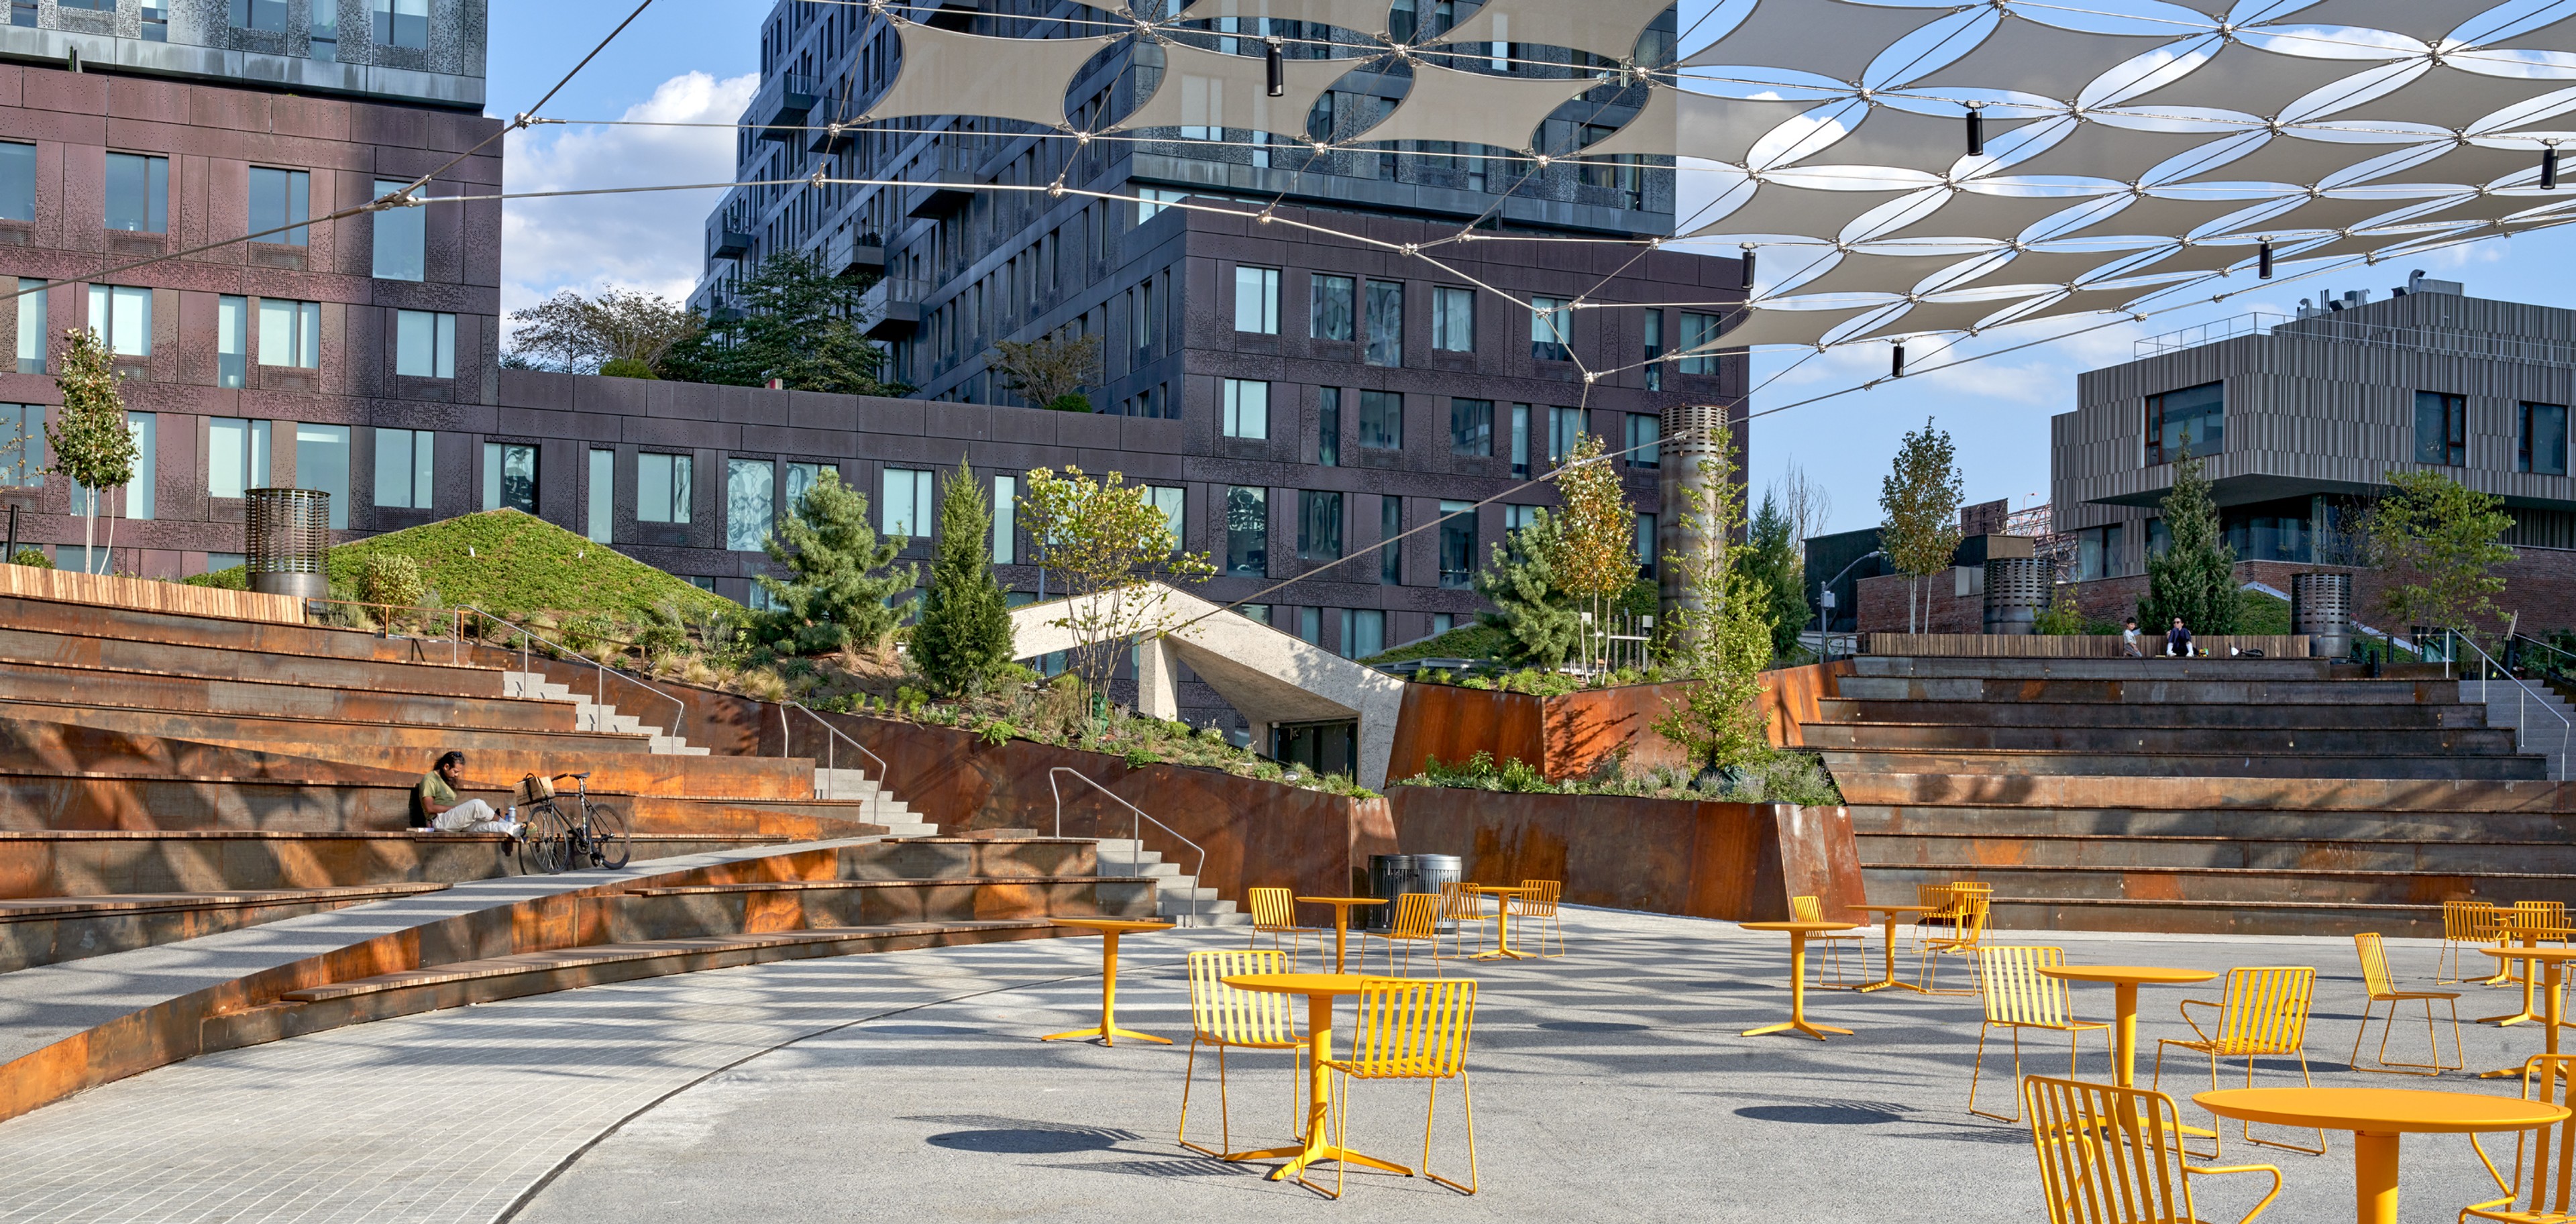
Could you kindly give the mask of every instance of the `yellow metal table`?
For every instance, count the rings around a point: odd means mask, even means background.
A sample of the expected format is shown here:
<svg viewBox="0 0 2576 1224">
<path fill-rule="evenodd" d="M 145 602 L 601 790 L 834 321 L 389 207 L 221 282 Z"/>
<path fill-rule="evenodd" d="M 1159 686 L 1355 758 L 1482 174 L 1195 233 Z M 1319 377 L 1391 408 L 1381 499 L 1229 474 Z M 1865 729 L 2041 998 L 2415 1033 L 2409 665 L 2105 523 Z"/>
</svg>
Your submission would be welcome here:
<svg viewBox="0 0 2576 1224">
<path fill-rule="evenodd" d="M 1810 1023 L 1804 1014 L 1805 978 L 1805 943 L 1809 935 L 1854 930 L 1858 924 L 1843 922 L 1745 922 L 1738 925 L 1747 930 L 1786 933 L 1790 936 L 1792 1015 L 1788 1022 L 1761 1026 L 1743 1031 L 1744 1036 L 1766 1035 L 1794 1030 L 1825 1041 L 1827 1033 L 1849 1035 L 1850 1029 Z"/>
<path fill-rule="evenodd" d="M 2544 1054 L 2559 1054 L 2563 1004 L 2561 986 L 2565 963 L 2576 958 L 2576 948 L 2539 948 L 2527 945 L 2520 947 L 2490 947 L 2481 949 L 2485 954 L 2499 958 L 2500 972 L 2509 971 L 2513 962 L 2521 962 L 2526 993 L 2531 989 L 2532 966 L 2542 967 L 2544 1008 L 2541 1018 L 2544 1029 Z M 2479 1073 L 2482 1079 L 2523 1075 L 2523 1066 L 2517 1065 Z M 2517 1018 L 2499 1018 L 2498 1024 L 2514 1022 Z"/>
<path fill-rule="evenodd" d="M 1908 916 L 1930 913 L 1941 907 L 1910 905 L 1848 905 L 1848 909 L 1884 914 L 1885 954 L 1885 971 L 1882 980 L 1857 987 L 1859 992 L 1866 993 L 1888 988 L 1901 988 L 1927 994 L 1932 992 L 1921 986 L 1900 981 L 1896 976 L 1895 939 L 1898 925 Z"/>
<path fill-rule="evenodd" d="M 2470 1133 L 2530 1130 L 2567 1118 L 2569 1110 L 2545 1102 L 2467 1093 L 2389 1088 L 2281 1087 L 2215 1090 L 2195 1095 L 2194 1102 L 2218 1117 L 2295 1127 L 2350 1131 L 2353 1135 L 2357 1224 L 2395 1224 L 2397 1219 L 2400 1136 L 2406 1133 Z"/>
<path fill-rule="evenodd" d="M 2039 974 L 2067 981 L 2112 983 L 2115 987 L 2114 1082 L 2121 1087 L 2133 1087 L 2137 1036 L 2137 1011 L 2138 987 L 2142 984 L 2191 984 L 2212 980 L 2217 973 L 2207 970 L 2143 966 L 2058 965 L 2038 967 Z M 2206 1134 L 2187 1125 L 2185 1129 Z"/>
<path fill-rule="evenodd" d="M 1157 932 L 1171 929 L 1174 924 L 1165 922 L 1092 918 L 1055 918 L 1054 925 L 1100 931 L 1104 940 L 1103 964 L 1102 1017 L 1099 1026 L 1044 1036 L 1042 1040 L 1076 1039 L 1099 1037 L 1104 1045 L 1113 1046 L 1117 1037 L 1125 1037 L 1163 1044 L 1172 1044 L 1171 1039 L 1119 1028 L 1115 1025 L 1115 1009 L 1118 941 L 1123 934 Z"/>
<path fill-rule="evenodd" d="M 2501 1027 L 2519 1023 L 2544 1021 L 2544 1016 L 2535 1011 L 2535 985 L 2530 972 L 2530 961 L 2517 955 L 2500 962 L 2497 977 L 2488 980 L 2488 984 L 2502 984 L 2518 977 L 2522 992 L 2521 1009 L 2514 1013 L 2477 1019 L 2476 1023 L 2493 1023 Z M 2562 939 L 2576 933 L 2576 929 L 2560 927 L 2519 926 L 2507 921 L 2500 921 L 2498 931 L 2509 939 L 2519 940 L 2521 950 L 2534 951 L 2540 938 L 2549 937 Z M 2511 960 L 2525 960 L 2517 975 Z M 2498 947 L 2511 947 L 2509 943 Z"/>
<path fill-rule="evenodd" d="M 1288 973 L 1234 975 L 1223 978 L 1224 983 L 1241 990 L 1306 996 L 1309 1004 L 1307 1066 L 1309 1070 L 1309 1100 L 1303 1140 L 1299 1145 L 1227 1154 L 1223 1159 L 1233 1161 L 1286 1157 L 1288 1162 L 1268 1175 L 1269 1180 L 1282 1180 L 1317 1162 L 1329 1160 L 1412 1176 L 1411 1168 L 1354 1151 L 1332 1142 L 1328 1127 L 1329 1073 L 1325 1065 L 1331 1056 L 1334 1001 L 1338 996 L 1359 994 L 1366 984 L 1401 980 L 1369 975 Z"/>
<path fill-rule="evenodd" d="M 1497 924 L 1496 947 L 1479 953 L 1471 959 L 1481 960 L 1506 958 L 1517 959 L 1535 958 L 1535 954 L 1524 953 L 1512 948 L 1510 941 L 1509 912 L 1511 900 L 1540 892 L 1537 888 L 1462 884 L 1459 890 L 1482 896 L 1493 896 L 1497 898 Z"/>
<path fill-rule="evenodd" d="M 1335 959 L 1335 970 L 1337 974 L 1345 971 L 1349 912 L 1352 907 L 1364 905 L 1374 906 L 1388 904 L 1384 899 L 1371 897 L 1301 897 L 1293 898 L 1300 903 L 1322 904 L 1334 907 Z"/>
</svg>

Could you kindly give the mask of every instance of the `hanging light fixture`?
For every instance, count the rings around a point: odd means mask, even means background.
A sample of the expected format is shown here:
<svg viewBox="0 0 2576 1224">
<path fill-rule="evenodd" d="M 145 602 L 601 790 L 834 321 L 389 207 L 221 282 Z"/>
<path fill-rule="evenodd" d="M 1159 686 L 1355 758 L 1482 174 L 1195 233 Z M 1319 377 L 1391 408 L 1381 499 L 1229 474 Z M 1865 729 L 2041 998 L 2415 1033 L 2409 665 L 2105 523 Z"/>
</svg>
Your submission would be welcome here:
<svg viewBox="0 0 2576 1224">
<path fill-rule="evenodd" d="M 1267 96 L 1275 98 L 1284 96 L 1284 71 L 1283 50 L 1280 41 L 1275 37 L 1266 41 L 1265 49 Z"/>
<path fill-rule="evenodd" d="M 1752 244 L 1743 244 L 1741 257 L 1742 287 L 1749 292 L 1754 286 L 1756 274 L 1756 251 Z"/>
<path fill-rule="evenodd" d="M 2555 191 L 2557 187 L 2558 173 L 2558 138 L 2548 138 L 2543 141 L 2544 146 L 2540 168 L 2540 185 L 2543 190 Z"/>
<path fill-rule="evenodd" d="M 1892 346 L 1891 378 L 1901 378 L 1905 376 L 1906 370 L 1906 348 L 1901 341 Z"/>
<path fill-rule="evenodd" d="M 1985 139 L 1982 111 L 1983 103 L 1969 103 L 1966 115 L 1966 131 L 1967 155 L 1973 157 L 1984 155 Z"/>
<path fill-rule="evenodd" d="M 2274 247 L 2272 238 L 2266 237 L 2261 240 L 2258 250 L 2258 279 L 2268 280 L 2274 277 Z"/>
</svg>

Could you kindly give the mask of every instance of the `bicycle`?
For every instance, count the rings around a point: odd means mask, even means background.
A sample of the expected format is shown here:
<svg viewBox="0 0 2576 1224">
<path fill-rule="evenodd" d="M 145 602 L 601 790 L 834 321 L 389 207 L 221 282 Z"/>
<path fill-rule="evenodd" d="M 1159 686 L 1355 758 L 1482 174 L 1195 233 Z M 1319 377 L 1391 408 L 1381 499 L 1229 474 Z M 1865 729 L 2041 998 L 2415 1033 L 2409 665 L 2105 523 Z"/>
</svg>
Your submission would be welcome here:
<svg viewBox="0 0 2576 1224">
<path fill-rule="evenodd" d="M 517 795 L 525 825 L 519 850 L 525 869 L 552 875 L 584 865 L 610 869 L 622 868 L 629 862 L 632 847 L 627 820 L 616 807 L 587 798 L 586 785 L 589 771 L 541 777 L 530 773 L 520 781 Z M 567 811 L 565 797 L 558 797 L 552 782 L 569 777 L 576 784 Z"/>
</svg>

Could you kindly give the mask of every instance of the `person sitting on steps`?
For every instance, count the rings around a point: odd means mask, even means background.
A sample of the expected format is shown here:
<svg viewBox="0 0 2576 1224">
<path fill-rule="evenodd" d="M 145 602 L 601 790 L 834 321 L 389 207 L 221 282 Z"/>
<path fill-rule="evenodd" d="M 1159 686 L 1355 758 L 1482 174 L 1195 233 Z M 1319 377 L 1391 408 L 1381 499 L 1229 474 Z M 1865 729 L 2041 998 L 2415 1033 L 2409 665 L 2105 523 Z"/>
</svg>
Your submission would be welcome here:
<svg viewBox="0 0 2576 1224">
<path fill-rule="evenodd" d="M 2140 631 L 2136 617 L 2126 619 L 2122 633 L 2122 656 L 2134 658 L 2143 657 L 2140 642 Z"/>
<path fill-rule="evenodd" d="M 2165 654 L 2169 657 L 2190 657 L 2192 653 L 2192 645 L 2193 637 L 2180 616 L 2174 616 L 2172 620 L 2171 627 L 2166 636 Z"/>
<path fill-rule="evenodd" d="M 415 787 L 411 799 L 411 827 L 442 832 L 497 833 L 518 837 L 523 826 L 519 822 L 501 816 L 482 799 L 460 799 L 456 790 L 466 758 L 462 752 L 451 750 L 440 756 Z"/>
</svg>

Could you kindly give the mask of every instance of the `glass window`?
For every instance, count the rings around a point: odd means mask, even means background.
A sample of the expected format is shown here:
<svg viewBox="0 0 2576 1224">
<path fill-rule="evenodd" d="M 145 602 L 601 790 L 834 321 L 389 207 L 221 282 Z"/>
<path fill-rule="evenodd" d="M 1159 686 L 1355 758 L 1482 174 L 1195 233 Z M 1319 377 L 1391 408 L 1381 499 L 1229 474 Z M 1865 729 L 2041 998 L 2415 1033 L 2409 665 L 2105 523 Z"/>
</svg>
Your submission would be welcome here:
<svg viewBox="0 0 2576 1224">
<path fill-rule="evenodd" d="M 1566 299 L 1535 295 L 1531 300 L 1531 353 L 1534 360 L 1570 361 L 1570 305 Z"/>
<path fill-rule="evenodd" d="M 774 486 L 775 476 L 774 465 L 768 460 L 730 459 L 727 463 L 726 503 L 726 536 L 728 549 L 738 551 L 761 551 L 772 534 L 775 520 Z"/>
<path fill-rule="evenodd" d="M 1298 552 L 1300 559 L 1327 561 L 1340 559 L 1342 552 L 1343 495 L 1336 491 L 1299 491 Z"/>
<path fill-rule="evenodd" d="M 374 504 L 379 507 L 430 509 L 433 486 L 432 467 L 435 451 L 434 432 L 380 428 L 376 430 L 376 463 Z"/>
<path fill-rule="evenodd" d="M 32 222 L 35 218 L 36 186 L 36 147 L 33 143 L 0 142 L 0 219 Z"/>
<path fill-rule="evenodd" d="M 1488 456 L 1492 455 L 1493 401 L 1481 399 L 1452 398 L 1450 420 L 1453 454 L 1470 456 Z"/>
<path fill-rule="evenodd" d="M 1635 553 L 1641 576 L 1650 577 L 1654 576 L 1657 553 L 1657 515 L 1650 513 L 1638 513 L 1635 517 Z"/>
<path fill-rule="evenodd" d="M 1400 282 L 1369 280 L 1366 286 L 1366 342 L 1364 358 L 1367 364 L 1398 368 L 1403 364 L 1402 305 L 1403 287 Z"/>
<path fill-rule="evenodd" d="M 1444 351 L 1472 352 L 1474 348 L 1474 292 L 1470 288 L 1434 287 L 1433 312 L 1433 348 Z"/>
<path fill-rule="evenodd" d="M 285 31 L 287 27 L 286 0 L 230 0 L 230 23 L 238 28 L 266 31 Z M 315 7 L 322 7 L 326 0 Z"/>
<path fill-rule="evenodd" d="M 1137 221 L 1140 225 L 1163 211 L 1167 205 L 1185 200 L 1190 193 L 1182 190 L 1161 188 L 1142 188 L 1138 194 Z"/>
<path fill-rule="evenodd" d="M 309 33 L 309 56 L 314 60 L 324 62 L 336 61 L 337 24 L 338 12 L 335 0 L 325 0 L 312 6 Z"/>
<path fill-rule="evenodd" d="M 108 285 L 92 285 L 89 292 L 90 328 L 113 353 L 120 356 L 148 357 L 152 350 L 152 291 L 146 288 Z"/>
<path fill-rule="evenodd" d="M 1401 450 L 1403 443 L 1402 396 L 1398 392 L 1362 390 L 1359 394 L 1358 446 L 1368 449 Z"/>
<path fill-rule="evenodd" d="M 1624 447 L 1627 451 L 1627 462 L 1632 468 L 1658 469 L 1660 462 L 1660 420 L 1655 414 L 1631 413 L 1626 415 L 1626 434 Z"/>
<path fill-rule="evenodd" d="M 1681 313 L 1681 330 L 1679 351 L 1684 354 L 1676 364 L 1680 373 L 1695 375 L 1715 375 L 1720 373 L 1720 359 L 1712 350 L 1719 333 L 1719 315 L 1688 311 Z"/>
<path fill-rule="evenodd" d="M 74 513 L 102 512 L 135 520 L 153 519 L 157 461 L 157 418 L 155 414 L 128 412 L 126 418 L 129 434 L 137 450 L 131 480 L 123 488 L 122 506 L 101 504 L 107 500 L 97 498 L 95 492 L 75 485 L 72 496 Z"/>
<path fill-rule="evenodd" d="M 1511 412 L 1510 462 L 1512 475 L 1522 477 L 1530 475 L 1531 404 L 1513 404 Z"/>
<path fill-rule="evenodd" d="M 309 172 L 252 166 L 248 178 L 248 233 L 259 236 L 255 241 L 300 246 L 308 244 L 308 230 L 301 224 L 309 218 Z"/>
<path fill-rule="evenodd" d="M 1298 617 L 1296 634 L 1301 640 L 1311 644 L 1319 644 L 1322 624 L 1321 609 L 1316 607 L 1297 608 Z"/>
<path fill-rule="evenodd" d="M 1549 423 L 1547 459 L 1551 466 L 1559 464 L 1568 456 L 1587 429 L 1587 411 L 1581 408 L 1565 407 L 1552 407 L 1547 410 Z"/>
<path fill-rule="evenodd" d="M 1505 504 L 1501 507 L 1503 523 L 1508 536 L 1535 524 L 1542 507 L 1533 505 Z"/>
<path fill-rule="evenodd" d="M 2420 391 L 2415 394 L 2415 460 L 2420 463 L 2464 467 L 2466 446 L 2465 396 L 2460 395 Z"/>
<path fill-rule="evenodd" d="M 929 538 L 932 534 L 936 511 L 933 495 L 933 475 L 930 471 L 887 468 L 882 473 L 882 532 L 889 537 Z"/>
<path fill-rule="evenodd" d="M 226 388 L 239 388 L 245 386 L 248 351 L 249 321 L 249 301 L 246 297 L 226 295 L 218 298 L 218 386 Z"/>
<path fill-rule="evenodd" d="M 692 456 L 646 453 L 637 455 L 637 515 L 639 522 L 685 524 L 692 522 Z"/>
<path fill-rule="evenodd" d="M 1647 364 L 1643 367 L 1644 388 L 1651 391 L 1663 390 L 1662 369 L 1664 312 L 1658 308 L 1643 311 L 1642 324 L 1643 348 L 1642 357 Z"/>
<path fill-rule="evenodd" d="M 1328 387 L 1319 390 L 1317 463 L 1324 466 L 1338 466 L 1342 393 L 1341 389 Z"/>
<path fill-rule="evenodd" d="M 1143 282 L 1127 297 L 1131 308 L 1130 331 L 1135 362 L 1141 365 L 1151 360 L 1158 331 L 1159 317 L 1155 309 L 1155 286 L 1151 279 Z"/>
<path fill-rule="evenodd" d="M 16 347 L 16 371 L 23 374 L 42 374 L 46 373 L 48 294 L 41 288 L 45 282 L 40 278 L 18 278 L 17 283 L 18 295 L 15 299 L 17 314 Z"/>
<path fill-rule="evenodd" d="M 45 409 L 42 405 L 0 404 L 0 487 L 41 487 L 46 460 L 43 430 Z"/>
<path fill-rule="evenodd" d="M 318 369 L 319 303 L 262 298 L 259 305 L 259 364 L 266 366 Z"/>
<path fill-rule="evenodd" d="M 616 451 L 606 448 L 591 448 L 588 453 L 585 517 L 585 535 L 590 541 L 607 544 L 613 541 Z"/>
<path fill-rule="evenodd" d="M 992 478 L 991 503 L 991 560 L 996 564 L 1011 564 L 1015 562 L 1016 539 L 1015 527 L 1017 477 L 1012 475 L 997 475 Z"/>
<path fill-rule="evenodd" d="M 1141 490 L 1144 500 L 1162 512 L 1176 552 L 1185 540 L 1185 497 L 1183 488 L 1168 486 L 1146 486 Z"/>
<path fill-rule="evenodd" d="M 2520 407 L 2521 424 L 2516 470 L 2538 474 L 2567 475 L 2567 411 L 2566 406 L 2525 402 Z"/>
<path fill-rule="evenodd" d="M 1402 580 L 1400 555 L 1402 547 L 1402 498 L 1391 495 L 1380 497 L 1381 513 L 1379 563 L 1379 581 L 1386 585 L 1400 585 Z"/>
<path fill-rule="evenodd" d="M 1443 588 L 1471 588 L 1477 561 L 1476 521 L 1472 502 L 1444 500 L 1439 504 L 1442 517 L 1440 524 L 1439 582 Z"/>
<path fill-rule="evenodd" d="M 208 436 L 208 495 L 217 498 L 242 498 L 248 489 L 267 487 L 270 481 L 271 422 L 233 418 L 210 418 Z M 379 498 L 383 496 L 382 474 L 379 475 Z"/>
<path fill-rule="evenodd" d="M 2146 397 L 2146 464 L 2152 466 L 2177 461 L 2185 452 L 2203 457 L 2224 452 L 2223 383 L 2215 382 Z"/>
<path fill-rule="evenodd" d="M 168 39 L 169 0 L 141 0 L 139 6 L 140 36 L 145 41 L 166 43 Z"/>
<path fill-rule="evenodd" d="M 105 159 L 104 225 L 109 230 L 163 233 L 167 231 L 168 159 L 164 157 L 109 152 Z"/>
<path fill-rule="evenodd" d="M 450 313 L 402 310 L 397 312 L 397 375 L 413 377 L 453 378 L 456 316 Z"/>
<path fill-rule="evenodd" d="M 530 514 L 537 513 L 538 448 L 534 445 L 486 442 L 483 451 L 483 509 L 514 508 Z"/>
<path fill-rule="evenodd" d="M 1266 439 L 1269 410 L 1269 383 L 1260 381 L 1232 379 L 1224 379 L 1222 436 L 1253 439 Z"/>
<path fill-rule="evenodd" d="M 346 529 L 351 447 L 350 429 L 346 426 L 299 423 L 296 427 L 296 487 L 329 493 L 330 527 L 335 530 Z M 531 455 L 531 486 L 533 482 L 533 459 Z"/>
<path fill-rule="evenodd" d="M 373 0 L 373 41 L 380 46 L 419 49 L 426 49 L 429 0 Z"/>
<path fill-rule="evenodd" d="M 1242 332 L 1276 334 L 1278 330 L 1279 269 L 1238 265 L 1236 272 L 1235 303 L 1235 331 Z"/>
<path fill-rule="evenodd" d="M 815 463 L 791 463 L 785 465 L 786 476 L 785 493 L 782 503 L 789 513 L 796 513 L 808 491 L 820 481 L 826 465 Z"/>
<path fill-rule="evenodd" d="M 425 207 L 398 207 L 372 213 L 373 247 L 372 275 L 377 278 L 416 281 L 425 280 Z M 408 181 L 374 180 L 374 196 L 380 197 L 409 187 Z"/>
<path fill-rule="evenodd" d="M 1238 575 L 1262 576 L 1267 574 L 1266 548 L 1268 527 L 1266 489 L 1236 486 L 1228 488 L 1226 502 L 1226 573 Z"/>
<path fill-rule="evenodd" d="M 1348 341 L 1354 339 L 1355 303 L 1355 280 L 1350 276 L 1316 275 L 1311 278 L 1312 310 L 1312 336 L 1318 339 Z M 32 146 L 27 146 L 31 152 L 29 163 L 32 167 Z"/>
<path fill-rule="evenodd" d="M 1342 653 L 1350 658 L 1363 659 L 1382 653 L 1385 648 L 1385 611 L 1376 609 L 1351 609 L 1342 611 Z"/>
</svg>

